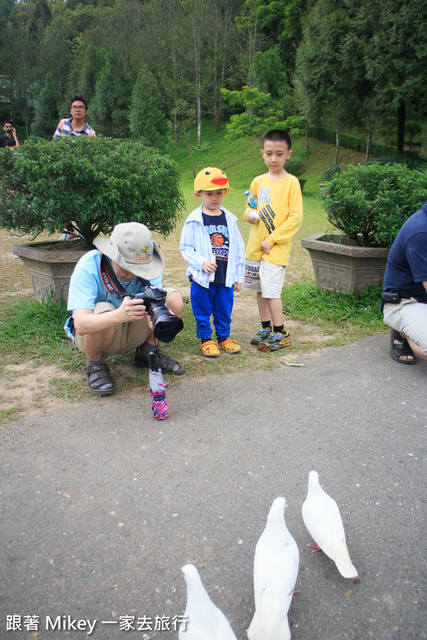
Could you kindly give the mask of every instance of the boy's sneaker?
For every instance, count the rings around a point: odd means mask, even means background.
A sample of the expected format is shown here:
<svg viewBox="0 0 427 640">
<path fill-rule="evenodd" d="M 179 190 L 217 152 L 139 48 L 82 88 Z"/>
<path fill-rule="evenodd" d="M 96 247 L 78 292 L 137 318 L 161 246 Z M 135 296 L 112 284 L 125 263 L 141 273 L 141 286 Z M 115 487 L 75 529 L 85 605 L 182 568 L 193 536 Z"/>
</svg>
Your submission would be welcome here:
<svg viewBox="0 0 427 640">
<path fill-rule="evenodd" d="M 258 345 L 263 341 L 268 338 L 272 331 L 271 327 L 266 327 L 268 328 L 263 328 L 258 331 L 256 335 L 252 338 L 250 343 L 253 345 Z"/>
<path fill-rule="evenodd" d="M 258 344 L 258 350 L 265 352 L 276 351 L 290 346 L 290 340 L 289 331 L 285 329 L 284 333 L 272 333 L 264 340 Z"/>
</svg>

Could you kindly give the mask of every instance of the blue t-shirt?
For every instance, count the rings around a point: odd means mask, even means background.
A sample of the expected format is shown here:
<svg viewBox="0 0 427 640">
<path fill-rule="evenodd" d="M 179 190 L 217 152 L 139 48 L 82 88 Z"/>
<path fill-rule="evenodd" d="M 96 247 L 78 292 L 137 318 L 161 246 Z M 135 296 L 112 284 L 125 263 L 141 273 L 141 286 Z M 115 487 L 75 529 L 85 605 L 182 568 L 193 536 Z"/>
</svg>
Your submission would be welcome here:
<svg viewBox="0 0 427 640">
<path fill-rule="evenodd" d="M 68 296 L 68 310 L 72 311 L 76 309 L 84 309 L 93 310 L 97 302 L 109 302 L 117 308 L 122 304 L 122 298 L 112 297 L 103 284 L 100 271 L 101 253 L 97 250 L 92 250 L 84 255 L 77 264 L 70 280 L 70 284 Z M 136 278 L 130 282 L 123 282 L 118 279 L 120 283 L 127 293 L 133 294 L 141 292 L 144 288 L 139 279 L 140 278 Z M 161 287 L 162 276 L 150 281 L 150 284 L 157 287 Z"/>
<path fill-rule="evenodd" d="M 211 239 L 212 251 L 215 257 L 217 266 L 215 273 L 215 278 L 214 282 L 220 284 L 225 284 L 229 251 L 229 236 L 228 227 L 224 211 L 222 211 L 220 215 L 210 215 L 202 212 L 203 222 Z"/>
<path fill-rule="evenodd" d="M 111 296 L 102 282 L 100 266 L 102 254 L 97 250 L 92 250 L 84 255 L 78 262 L 71 277 L 70 282 L 67 308 L 71 311 L 78 309 L 82 309 L 93 310 L 97 302 L 108 302 L 112 304 L 117 308 L 121 305 L 123 298 L 118 298 Z M 127 293 L 132 294 L 143 292 L 144 286 L 138 278 L 136 278 L 130 282 L 122 282 L 119 278 L 118 280 Z M 74 332 L 72 318 L 69 318 L 65 324 L 64 329 L 68 336 L 74 341 Z M 162 274 L 156 278 L 150 281 L 150 285 L 160 288 L 162 287 Z"/>
<path fill-rule="evenodd" d="M 399 292 L 403 298 L 414 298 L 423 303 L 427 303 L 427 293 L 422 283 L 427 281 L 427 203 L 406 221 L 400 230 L 389 252 L 384 280 L 383 290 Z"/>
</svg>

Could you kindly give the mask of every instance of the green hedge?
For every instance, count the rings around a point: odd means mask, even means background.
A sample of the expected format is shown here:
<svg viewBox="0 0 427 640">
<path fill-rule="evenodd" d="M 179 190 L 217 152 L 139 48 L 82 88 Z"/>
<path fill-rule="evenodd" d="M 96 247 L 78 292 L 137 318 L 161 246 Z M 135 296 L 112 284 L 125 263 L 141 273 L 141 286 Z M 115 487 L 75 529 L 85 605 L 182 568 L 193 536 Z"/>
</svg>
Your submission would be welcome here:
<svg viewBox="0 0 427 640">
<path fill-rule="evenodd" d="M 109 234 L 115 225 L 122 222 L 136 221 L 146 225 L 152 230 L 166 235 L 172 231 L 183 210 L 185 203 L 179 184 L 179 170 L 177 165 L 167 157 L 136 142 L 108 138 L 68 137 L 52 141 L 31 138 L 13 152 L 0 154 L 0 178 L 2 182 L 2 197 L 0 201 L 0 226 L 36 235 L 44 230 L 49 233 L 62 232 L 70 223 L 84 237 L 88 247 L 99 233 Z"/>
<path fill-rule="evenodd" d="M 427 171 L 412 170 L 401 164 L 387 164 L 373 163 L 350 167 L 348 171 L 336 174 L 322 191 L 322 198 L 330 222 L 360 246 L 390 247 L 405 220 L 419 209 L 427 200 Z"/>
</svg>

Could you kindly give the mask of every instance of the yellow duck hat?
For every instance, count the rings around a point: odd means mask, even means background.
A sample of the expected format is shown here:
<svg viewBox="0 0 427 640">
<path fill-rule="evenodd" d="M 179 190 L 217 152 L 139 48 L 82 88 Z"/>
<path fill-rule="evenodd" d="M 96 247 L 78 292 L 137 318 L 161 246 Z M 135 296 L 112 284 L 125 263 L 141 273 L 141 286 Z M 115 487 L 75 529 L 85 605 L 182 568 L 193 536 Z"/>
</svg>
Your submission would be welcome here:
<svg viewBox="0 0 427 640">
<path fill-rule="evenodd" d="M 214 167 L 206 167 L 197 174 L 194 183 L 194 189 L 195 193 L 202 191 L 210 191 L 224 188 L 230 190 L 235 190 L 229 186 L 228 179 L 224 171 Z"/>
</svg>

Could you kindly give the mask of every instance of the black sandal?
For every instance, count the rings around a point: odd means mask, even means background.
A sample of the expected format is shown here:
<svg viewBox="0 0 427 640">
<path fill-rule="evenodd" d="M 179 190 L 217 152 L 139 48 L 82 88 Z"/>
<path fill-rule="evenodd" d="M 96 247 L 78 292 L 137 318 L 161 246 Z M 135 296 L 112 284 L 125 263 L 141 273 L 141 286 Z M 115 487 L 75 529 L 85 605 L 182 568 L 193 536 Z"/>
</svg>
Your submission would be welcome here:
<svg viewBox="0 0 427 640">
<path fill-rule="evenodd" d="M 183 375 L 185 372 L 184 366 L 179 363 L 171 358 L 166 356 L 159 348 L 157 351 L 158 363 L 160 367 L 163 374 Z M 141 353 L 139 346 L 136 350 L 135 357 L 133 363 L 135 367 L 142 368 L 150 368 L 149 360 L 149 356 Z"/>
<path fill-rule="evenodd" d="M 392 359 L 399 363 L 407 365 L 411 365 L 416 364 L 415 356 L 406 339 L 402 337 L 400 333 L 393 329 L 390 329 L 390 354 Z M 414 358 L 411 360 L 405 359 L 401 359 L 403 356 L 411 356 Z M 397 340 L 402 344 L 397 344 L 393 341 Z"/>
<path fill-rule="evenodd" d="M 115 392 L 113 381 L 106 363 L 103 363 L 98 365 L 87 365 L 84 370 L 87 377 L 89 391 L 93 394 L 98 395 L 109 395 Z M 101 388 L 106 385 L 110 385 L 105 388 Z"/>
</svg>

